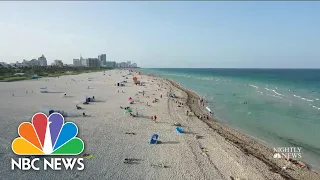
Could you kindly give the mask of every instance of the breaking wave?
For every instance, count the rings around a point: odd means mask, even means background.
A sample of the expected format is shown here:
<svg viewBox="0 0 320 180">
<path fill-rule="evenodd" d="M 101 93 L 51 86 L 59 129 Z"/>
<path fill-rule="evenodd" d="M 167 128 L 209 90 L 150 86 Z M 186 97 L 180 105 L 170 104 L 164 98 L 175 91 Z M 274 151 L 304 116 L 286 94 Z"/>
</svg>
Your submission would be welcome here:
<svg viewBox="0 0 320 180">
<path fill-rule="evenodd" d="M 274 90 L 271 90 L 276 94 L 281 96 L 285 96 L 284 95 L 279 93 Z"/>
<path fill-rule="evenodd" d="M 309 99 L 301 97 L 302 96 L 293 95 L 293 96 L 301 99 L 309 102 L 313 102 L 314 100 Z"/>
<path fill-rule="evenodd" d="M 268 94 L 265 95 L 267 95 L 280 98 L 282 99 L 282 97 L 280 96 Z"/>
<path fill-rule="evenodd" d="M 253 87 L 257 89 L 260 87 L 250 84 L 249 86 Z"/>
<path fill-rule="evenodd" d="M 320 107 L 312 106 L 312 107 L 317 109 L 320 110 Z"/>
</svg>

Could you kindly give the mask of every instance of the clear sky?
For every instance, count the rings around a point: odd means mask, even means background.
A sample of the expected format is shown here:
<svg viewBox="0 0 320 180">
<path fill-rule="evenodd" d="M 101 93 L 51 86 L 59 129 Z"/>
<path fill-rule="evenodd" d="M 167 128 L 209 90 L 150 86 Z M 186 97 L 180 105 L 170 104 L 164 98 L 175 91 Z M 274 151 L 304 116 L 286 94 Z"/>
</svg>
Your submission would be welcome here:
<svg viewBox="0 0 320 180">
<path fill-rule="evenodd" d="M 80 54 L 84 57 L 96 57 L 101 53 L 107 53 L 107 60 L 137 62 L 139 66 L 146 67 L 213 67 L 226 68 L 230 67 L 241 68 L 245 67 L 256 68 L 320 68 L 320 2 L 213 2 L 187 2 L 151 2 L 100 2 L 23 2 L 0 2 L 0 61 L 12 62 L 35 58 L 45 54 L 50 64 L 55 58 L 71 64 L 73 58 L 79 58 Z"/>
</svg>

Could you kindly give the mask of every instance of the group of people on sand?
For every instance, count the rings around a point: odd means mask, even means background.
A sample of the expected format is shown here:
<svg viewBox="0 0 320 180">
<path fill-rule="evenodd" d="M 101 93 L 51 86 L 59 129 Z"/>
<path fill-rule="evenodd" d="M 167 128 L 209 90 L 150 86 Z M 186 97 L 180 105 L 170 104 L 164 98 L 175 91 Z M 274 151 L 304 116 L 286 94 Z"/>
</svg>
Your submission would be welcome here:
<svg viewBox="0 0 320 180">
<path fill-rule="evenodd" d="M 183 103 L 178 101 L 174 101 L 178 104 L 178 107 L 181 107 L 185 104 Z"/>
<path fill-rule="evenodd" d="M 154 103 L 155 103 L 159 101 L 160 100 L 156 98 L 151 102 Z"/>
<path fill-rule="evenodd" d="M 95 97 L 94 95 L 91 99 L 90 96 L 88 99 L 87 96 L 85 102 L 83 102 L 83 105 L 86 105 L 90 103 L 88 102 L 95 102 Z M 77 104 L 76 105 L 76 109 L 79 110 L 84 109 L 82 107 Z M 86 113 L 84 112 L 82 113 L 83 117 L 87 117 L 89 115 L 84 114 Z M 66 94 L 63 95 L 66 96 Z"/>
<path fill-rule="evenodd" d="M 209 115 L 207 114 L 200 115 L 202 114 L 198 115 L 196 115 L 198 119 L 204 120 L 205 119 L 209 120 Z"/>
<path fill-rule="evenodd" d="M 205 106 L 205 101 L 202 97 L 200 100 L 200 104 L 203 106 Z"/>
</svg>

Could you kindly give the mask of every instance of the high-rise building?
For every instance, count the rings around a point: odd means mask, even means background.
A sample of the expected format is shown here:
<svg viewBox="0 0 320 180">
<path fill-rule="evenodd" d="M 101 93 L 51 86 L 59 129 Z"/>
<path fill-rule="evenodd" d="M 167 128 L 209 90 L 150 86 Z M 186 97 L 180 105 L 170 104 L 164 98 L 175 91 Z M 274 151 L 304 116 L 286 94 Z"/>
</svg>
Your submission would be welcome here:
<svg viewBox="0 0 320 180">
<path fill-rule="evenodd" d="M 81 55 L 80 58 L 80 62 L 81 66 L 89 67 L 88 59 L 84 59 Z"/>
<path fill-rule="evenodd" d="M 90 58 L 86 59 L 88 60 L 88 67 L 100 67 L 100 60 L 97 58 Z"/>
<path fill-rule="evenodd" d="M 53 60 L 55 61 L 51 64 L 54 66 L 63 66 L 63 62 L 60 60 Z"/>
<path fill-rule="evenodd" d="M 120 64 L 120 68 L 126 68 L 127 67 L 127 63 L 125 62 L 121 62 Z"/>
<path fill-rule="evenodd" d="M 100 59 L 101 65 L 106 65 L 106 54 L 102 54 L 98 56 L 99 61 Z"/>
<path fill-rule="evenodd" d="M 37 59 L 39 60 L 33 59 L 31 60 L 26 64 L 29 64 L 29 66 L 47 66 L 46 61 L 45 59 L 39 59 L 41 60 Z"/>
<path fill-rule="evenodd" d="M 39 64 L 41 66 L 47 66 L 47 61 L 44 55 L 42 53 L 42 56 L 38 58 Z M 31 59 L 31 61 L 32 61 L 32 60 Z"/>
<path fill-rule="evenodd" d="M 73 65 L 78 67 L 82 65 L 81 64 L 80 59 L 73 59 Z"/>
<path fill-rule="evenodd" d="M 115 68 L 117 63 L 114 61 L 106 61 L 106 67 L 108 67 Z"/>
<path fill-rule="evenodd" d="M 132 68 L 136 68 L 137 67 L 137 63 L 133 63 L 131 66 Z"/>
</svg>

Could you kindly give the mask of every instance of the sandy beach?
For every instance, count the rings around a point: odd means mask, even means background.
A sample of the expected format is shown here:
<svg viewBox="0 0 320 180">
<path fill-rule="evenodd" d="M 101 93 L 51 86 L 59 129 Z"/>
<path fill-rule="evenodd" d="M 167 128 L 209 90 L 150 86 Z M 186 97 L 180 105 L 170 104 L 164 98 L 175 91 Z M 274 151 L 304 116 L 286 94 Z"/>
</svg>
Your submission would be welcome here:
<svg viewBox="0 0 320 180">
<path fill-rule="evenodd" d="M 301 168 L 283 159 L 274 159 L 272 151 L 260 143 L 218 122 L 213 118 L 200 120 L 195 116 L 205 112 L 199 106 L 199 96 L 195 93 L 182 87 L 171 81 L 152 76 L 142 75 L 137 75 L 138 79 L 146 85 L 144 86 L 135 85 L 132 80 L 134 72 L 130 76 L 128 70 L 111 70 L 111 71 L 64 76 L 57 78 L 43 78 L 34 80 L 6 83 L 0 83 L 0 143 L 0 175 L 6 179 L 140 179 L 208 180 L 229 180 L 236 179 L 240 180 L 296 179 L 315 180 L 320 179 L 320 175 L 305 168 Z M 11 151 L 11 143 L 18 136 L 17 129 L 20 123 L 31 120 L 34 113 L 41 111 L 47 111 L 51 108 L 64 111 L 69 115 L 64 120 L 73 122 L 79 127 L 78 137 L 84 141 L 85 147 L 83 154 L 92 154 L 93 158 L 85 159 L 85 170 L 81 171 L 74 170 L 54 171 L 28 171 L 10 170 L 10 158 L 19 158 Z M 159 144 L 149 144 L 148 140 L 154 134 L 159 134 Z M 89 97 L 95 96 L 96 101 L 86 105 L 82 104 L 85 95 Z M 136 117 L 132 117 L 121 108 L 126 106 L 130 107 Z M 179 122 L 184 133 L 177 133 L 174 123 Z M 168 98 L 167 93 L 171 90 L 178 98 Z M 115 85 L 122 81 L 127 81 L 122 88 Z M 39 89 L 45 87 L 49 93 L 41 93 Z M 79 110 L 75 109 L 77 104 L 83 108 Z M 128 104 L 130 96 L 134 104 Z M 158 117 L 155 121 L 150 118 L 155 115 Z M 83 117 L 82 112 L 89 116 Z M 192 112 L 187 116 L 186 111 Z M 288 169 L 282 169 L 285 165 Z M 156 98 L 158 102 L 153 102 Z"/>
</svg>

